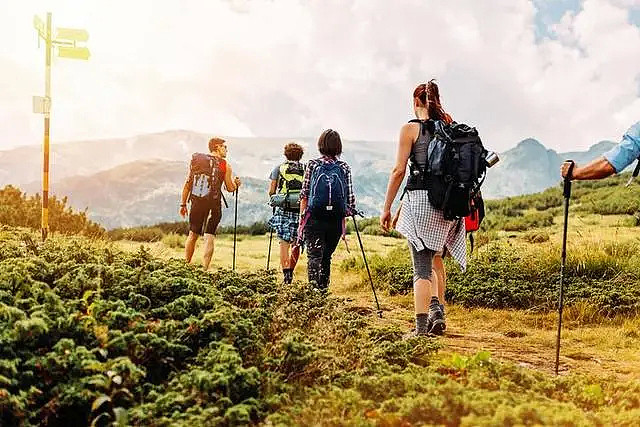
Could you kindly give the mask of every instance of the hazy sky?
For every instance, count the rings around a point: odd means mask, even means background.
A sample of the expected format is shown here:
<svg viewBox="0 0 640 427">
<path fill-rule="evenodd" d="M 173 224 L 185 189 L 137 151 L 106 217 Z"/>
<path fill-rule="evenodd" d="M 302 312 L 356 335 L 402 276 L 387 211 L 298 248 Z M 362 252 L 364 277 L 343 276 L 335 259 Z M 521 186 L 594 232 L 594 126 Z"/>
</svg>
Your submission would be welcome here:
<svg viewBox="0 0 640 427">
<path fill-rule="evenodd" d="M 52 142 L 125 136 L 178 128 L 231 136 L 316 136 L 326 126 L 340 131 L 345 139 L 395 140 L 401 124 L 411 117 L 411 92 L 417 84 L 437 77 L 444 106 L 457 120 L 478 126 L 486 146 L 502 152 L 526 137 L 534 137 L 555 150 L 583 149 L 602 139 L 618 139 L 623 130 L 640 118 L 640 0 L 472 0 L 464 1 L 416 0 L 179 0 L 0 0 L 0 149 L 42 142 L 42 116 L 31 113 L 31 96 L 44 94 L 44 49 L 39 49 L 32 15 L 53 11 L 54 26 L 87 28 L 92 56 L 88 62 L 55 58 L 53 69 Z"/>
</svg>

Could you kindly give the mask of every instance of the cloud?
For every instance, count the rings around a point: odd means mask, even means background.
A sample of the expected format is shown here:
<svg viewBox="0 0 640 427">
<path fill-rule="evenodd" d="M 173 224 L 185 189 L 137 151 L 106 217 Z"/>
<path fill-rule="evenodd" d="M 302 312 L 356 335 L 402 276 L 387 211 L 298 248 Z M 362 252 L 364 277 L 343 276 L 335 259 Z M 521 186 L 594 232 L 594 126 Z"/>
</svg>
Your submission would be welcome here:
<svg viewBox="0 0 640 427">
<path fill-rule="evenodd" d="M 364 0 L 192 1 L 54 2 L 54 21 L 69 26 L 86 26 L 90 32 L 91 60 L 86 63 L 58 60 L 54 66 L 54 108 L 52 135 L 56 141 L 83 138 L 95 138 L 183 128 L 218 134 L 245 136 L 317 136 L 324 127 L 338 129 L 345 139 L 394 140 L 402 123 L 411 118 L 411 94 L 415 85 L 435 77 L 439 80 L 444 106 L 459 120 L 477 125 L 489 147 L 501 151 L 530 136 L 559 151 L 586 147 L 604 138 L 615 138 L 640 117 L 638 86 L 640 63 L 640 30 L 630 22 L 630 11 L 637 10 L 637 0 L 586 0 L 576 7 L 575 0 L 553 10 L 536 0 L 499 0 L 488 3 L 473 1 L 444 2 Z M 41 50 L 37 52 L 31 15 L 46 8 L 44 1 L 34 1 L 4 3 L 8 13 L 0 13 L 0 37 L 17 40 L 15 46 L 0 46 L 0 132 L 0 148 L 39 142 L 42 118 L 32 114 L 30 96 L 42 92 Z"/>
</svg>

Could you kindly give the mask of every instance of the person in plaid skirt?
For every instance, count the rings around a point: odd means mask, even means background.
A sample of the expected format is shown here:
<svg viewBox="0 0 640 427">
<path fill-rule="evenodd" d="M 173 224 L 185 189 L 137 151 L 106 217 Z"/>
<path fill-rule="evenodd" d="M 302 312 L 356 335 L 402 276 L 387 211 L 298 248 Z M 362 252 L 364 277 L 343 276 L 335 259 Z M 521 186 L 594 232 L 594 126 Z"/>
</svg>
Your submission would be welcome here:
<svg viewBox="0 0 640 427">
<path fill-rule="evenodd" d="M 408 241 L 413 263 L 415 318 L 416 328 L 407 336 L 419 336 L 431 334 L 442 335 L 446 328 L 443 306 L 438 295 L 438 275 L 433 270 L 435 257 L 438 252 L 445 251 L 457 261 L 463 270 L 466 268 L 465 226 L 462 220 L 445 220 L 442 211 L 435 209 L 429 201 L 427 191 L 416 184 L 418 177 L 409 176 L 407 184 L 407 189 L 398 218 L 397 229 Z M 433 80 L 425 84 L 421 84 L 414 90 L 413 99 L 414 112 L 418 120 L 404 125 L 401 130 L 396 163 L 390 175 L 384 206 L 380 218 L 381 227 L 387 231 L 392 228 L 393 222 L 390 210 L 405 175 L 408 162 L 415 162 L 422 170 L 426 164 L 429 144 L 433 130 L 433 120 L 441 120 L 450 124 L 453 120 L 444 110 L 440 102 L 438 86 Z"/>
<path fill-rule="evenodd" d="M 293 210 L 279 207 L 274 209 L 274 213 L 268 224 L 276 233 L 279 239 L 280 255 L 280 262 L 285 283 L 291 283 L 293 279 L 293 273 L 299 256 L 300 246 L 291 247 L 298 239 L 297 231 L 299 226 L 300 213 L 299 209 Z M 304 152 L 303 147 L 296 143 L 290 143 L 284 146 L 284 155 L 287 160 L 274 168 L 270 175 L 270 186 L 268 192 L 270 196 L 280 192 L 299 192 L 301 188 L 304 174 L 304 164 L 300 162 Z"/>
</svg>

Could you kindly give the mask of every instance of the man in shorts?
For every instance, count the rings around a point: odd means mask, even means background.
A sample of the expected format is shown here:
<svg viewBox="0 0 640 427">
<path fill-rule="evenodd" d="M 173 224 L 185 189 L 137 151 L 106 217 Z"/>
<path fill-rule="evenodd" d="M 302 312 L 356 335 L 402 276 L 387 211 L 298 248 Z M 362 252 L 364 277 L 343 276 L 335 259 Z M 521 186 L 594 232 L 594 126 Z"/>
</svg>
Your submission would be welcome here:
<svg viewBox="0 0 640 427">
<path fill-rule="evenodd" d="M 194 179 L 195 173 L 193 160 L 189 166 L 189 170 L 183 187 L 179 212 L 184 219 L 189 213 L 189 233 L 185 245 L 185 259 L 187 263 L 191 262 L 198 237 L 204 235 L 205 245 L 203 260 L 203 269 L 208 270 L 214 250 L 214 237 L 222 215 L 222 187 L 223 183 L 228 192 L 233 193 L 241 186 L 240 178 L 232 176 L 232 168 L 225 160 L 227 153 L 226 140 L 215 137 L 209 140 L 208 147 L 210 152 L 209 156 L 213 164 L 210 182 L 212 186 L 211 195 L 207 197 L 193 197 Z M 191 201 L 191 208 L 188 212 L 187 201 Z"/>
</svg>

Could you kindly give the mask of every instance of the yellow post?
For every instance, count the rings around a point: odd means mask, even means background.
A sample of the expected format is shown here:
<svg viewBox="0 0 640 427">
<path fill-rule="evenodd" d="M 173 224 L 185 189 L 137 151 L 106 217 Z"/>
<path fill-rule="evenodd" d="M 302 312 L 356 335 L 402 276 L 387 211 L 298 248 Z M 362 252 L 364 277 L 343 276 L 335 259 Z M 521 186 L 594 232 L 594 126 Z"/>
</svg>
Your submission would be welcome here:
<svg viewBox="0 0 640 427">
<path fill-rule="evenodd" d="M 50 108 L 46 108 L 44 112 L 44 131 L 43 154 L 43 169 L 42 192 L 42 211 L 41 220 L 42 238 L 44 242 L 47 238 L 49 226 L 48 222 L 49 180 L 49 160 L 50 138 Z M 51 67 L 52 45 L 52 15 L 49 11 L 47 14 L 45 48 L 46 52 L 45 85 L 45 103 L 51 106 Z"/>
</svg>

